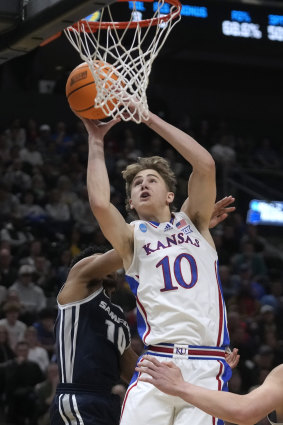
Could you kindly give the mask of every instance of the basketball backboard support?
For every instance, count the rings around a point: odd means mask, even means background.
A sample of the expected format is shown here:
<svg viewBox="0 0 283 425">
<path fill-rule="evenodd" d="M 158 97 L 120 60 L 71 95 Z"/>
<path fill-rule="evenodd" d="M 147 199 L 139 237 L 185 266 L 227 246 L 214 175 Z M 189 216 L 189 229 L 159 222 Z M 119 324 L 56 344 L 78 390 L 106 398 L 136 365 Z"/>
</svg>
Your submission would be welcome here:
<svg viewBox="0 0 283 425">
<path fill-rule="evenodd" d="M 1 0 L 0 5 L 0 64 L 31 51 L 43 42 L 54 35 L 75 22 L 113 2 L 113 0 L 17 0 L 15 3 L 10 0 Z M 15 6 L 11 9 L 11 3 Z"/>
</svg>

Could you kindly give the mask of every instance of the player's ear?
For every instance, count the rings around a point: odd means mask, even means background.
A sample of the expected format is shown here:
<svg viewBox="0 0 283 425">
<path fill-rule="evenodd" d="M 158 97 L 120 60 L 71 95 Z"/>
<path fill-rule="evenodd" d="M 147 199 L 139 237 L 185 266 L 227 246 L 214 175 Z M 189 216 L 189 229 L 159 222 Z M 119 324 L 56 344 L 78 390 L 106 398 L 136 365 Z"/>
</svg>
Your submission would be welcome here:
<svg viewBox="0 0 283 425">
<path fill-rule="evenodd" d="M 133 204 L 131 199 L 130 198 L 128 202 L 129 202 L 130 209 L 133 210 L 134 208 Z"/>
<path fill-rule="evenodd" d="M 173 192 L 168 192 L 167 195 L 167 200 L 168 204 L 170 204 L 174 201 L 175 195 Z"/>
</svg>

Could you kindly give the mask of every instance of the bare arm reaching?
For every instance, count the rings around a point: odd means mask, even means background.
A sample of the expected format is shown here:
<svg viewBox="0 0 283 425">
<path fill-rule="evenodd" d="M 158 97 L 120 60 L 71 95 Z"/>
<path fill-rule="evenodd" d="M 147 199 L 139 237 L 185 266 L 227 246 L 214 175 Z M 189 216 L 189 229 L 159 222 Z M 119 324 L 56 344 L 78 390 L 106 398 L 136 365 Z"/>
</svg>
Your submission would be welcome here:
<svg viewBox="0 0 283 425">
<path fill-rule="evenodd" d="M 58 296 L 59 303 L 63 305 L 68 303 L 78 301 L 85 298 L 97 288 L 98 289 L 102 284 L 102 278 L 122 267 L 122 260 L 114 250 L 110 250 L 104 254 L 95 254 L 84 258 L 77 263 L 71 268 L 64 286 Z"/>
<path fill-rule="evenodd" d="M 209 223 L 213 208 L 216 196 L 215 171 L 215 164 L 213 159 L 209 152 L 190 136 L 182 131 L 164 121 L 159 117 L 150 112 L 149 120 L 144 122 L 174 147 L 193 167 L 193 171 L 190 178 L 189 191 L 190 201 L 188 205 L 188 209 L 184 210 L 194 223 L 200 232 L 208 229 Z M 208 235 L 204 234 L 205 238 Z M 208 241 L 213 244 L 211 240 Z"/>
<path fill-rule="evenodd" d="M 211 415 L 233 423 L 247 425 L 253 425 L 275 409 L 277 411 L 278 421 L 283 420 L 280 416 L 283 402 L 283 365 L 279 366 L 272 371 L 261 386 L 248 394 L 242 395 L 218 391 L 210 390 L 185 382 L 182 376 L 180 369 L 172 362 L 159 362 L 155 357 L 145 356 L 143 361 L 139 363 L 136 370 L 142 373 L 139 379 L 142 381 L 151 383 L 164 392 L 171 395 L 178 396 L 187 402 L 194 405 L 207 413 Z"/>
<path fill-rule="evenodd" d="M 105 123 L 95 120 L 91 120 L 83 119 L 83 122 L 88 132 L 89 149 L 87 175 L 87 185 L 90 204 L 93 213 L 98 221 L 102 231 L 105 236 L 123 259 L 127 259 L 129 256 L 128 262 L 131 262 L 132 246 L 131 248 L 132 228 L 125 221 L 123 217 L 110 201 L 110 184 L 105 162 L 104 151 L 104 136 L 113 126 L 119 122 L 118 118 Z"/>
</svg>

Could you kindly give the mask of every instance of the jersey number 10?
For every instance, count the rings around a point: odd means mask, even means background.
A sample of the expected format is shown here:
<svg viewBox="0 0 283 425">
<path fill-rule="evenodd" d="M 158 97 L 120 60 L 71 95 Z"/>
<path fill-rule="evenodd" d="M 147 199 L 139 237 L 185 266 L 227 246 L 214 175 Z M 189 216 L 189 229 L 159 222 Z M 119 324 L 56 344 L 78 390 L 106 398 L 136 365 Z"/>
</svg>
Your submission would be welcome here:
<svg viewBox="0 0 283 425">
<path fill-rule="evenodd" d="M 177 256 L 174 262 L 173 271 L 175 277 L 178 284 L 182 287 L 186 289 L 190 289 L 197 283 L 198 277 L 198 271 L 196 262 L 194 258 L 189 254 L 184 253 Z M 166 291 L 177 290 L 178 288 L 177 286 L 173 286 L 171 275 L 172 271 L 170 265 L 168 256 L 165 256 L 156 266 L 155 268 L 162 267 L 164 282 L 164 288 L 159 291 L 163 292 Z M 188 261 L 190 268 L 191 273 L 190 276 L 191 279 L 189 283 L 185 282 L 181 267 L 182 265 L 182 260 Z"/>
<path fill-rule="evenodd" d="M 122 355 L 126 347 L 126 340 L 123 328 L 120 325 L 117 329 L 116 335 L 115 334 L 115 330 L 116 326 L 113 322 L 109 320 L 105 320 L 105 324 L 107 325 L 107 339 L 112 343 L 117 346 L 120 353 Z M 116 342 L 115 340 L 115 336 L 116 336 Z"/>
</svg>

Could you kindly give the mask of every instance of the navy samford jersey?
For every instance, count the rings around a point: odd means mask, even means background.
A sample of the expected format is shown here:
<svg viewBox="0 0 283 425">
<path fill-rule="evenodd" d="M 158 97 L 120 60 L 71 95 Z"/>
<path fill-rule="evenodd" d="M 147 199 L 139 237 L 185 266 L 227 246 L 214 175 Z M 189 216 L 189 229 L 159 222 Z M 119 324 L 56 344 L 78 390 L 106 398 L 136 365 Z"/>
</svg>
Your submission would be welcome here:
<svg viewBox="0 0 283 425">
<path fill-rule="evenodd" d="M 77 386 L 93 387 L 109 389 L 116 383 L 120 375 L 119 360 L 124 351 L 130 344 L 130 331 L 124 315 L 120 307 L 112 303 L 102 287 L 88 297 L 79 301 L 63 305 L 58 304 L 58 315 L 55 324 L 56 348 L 61 384 L 73 384 Z"/>
</svg>

